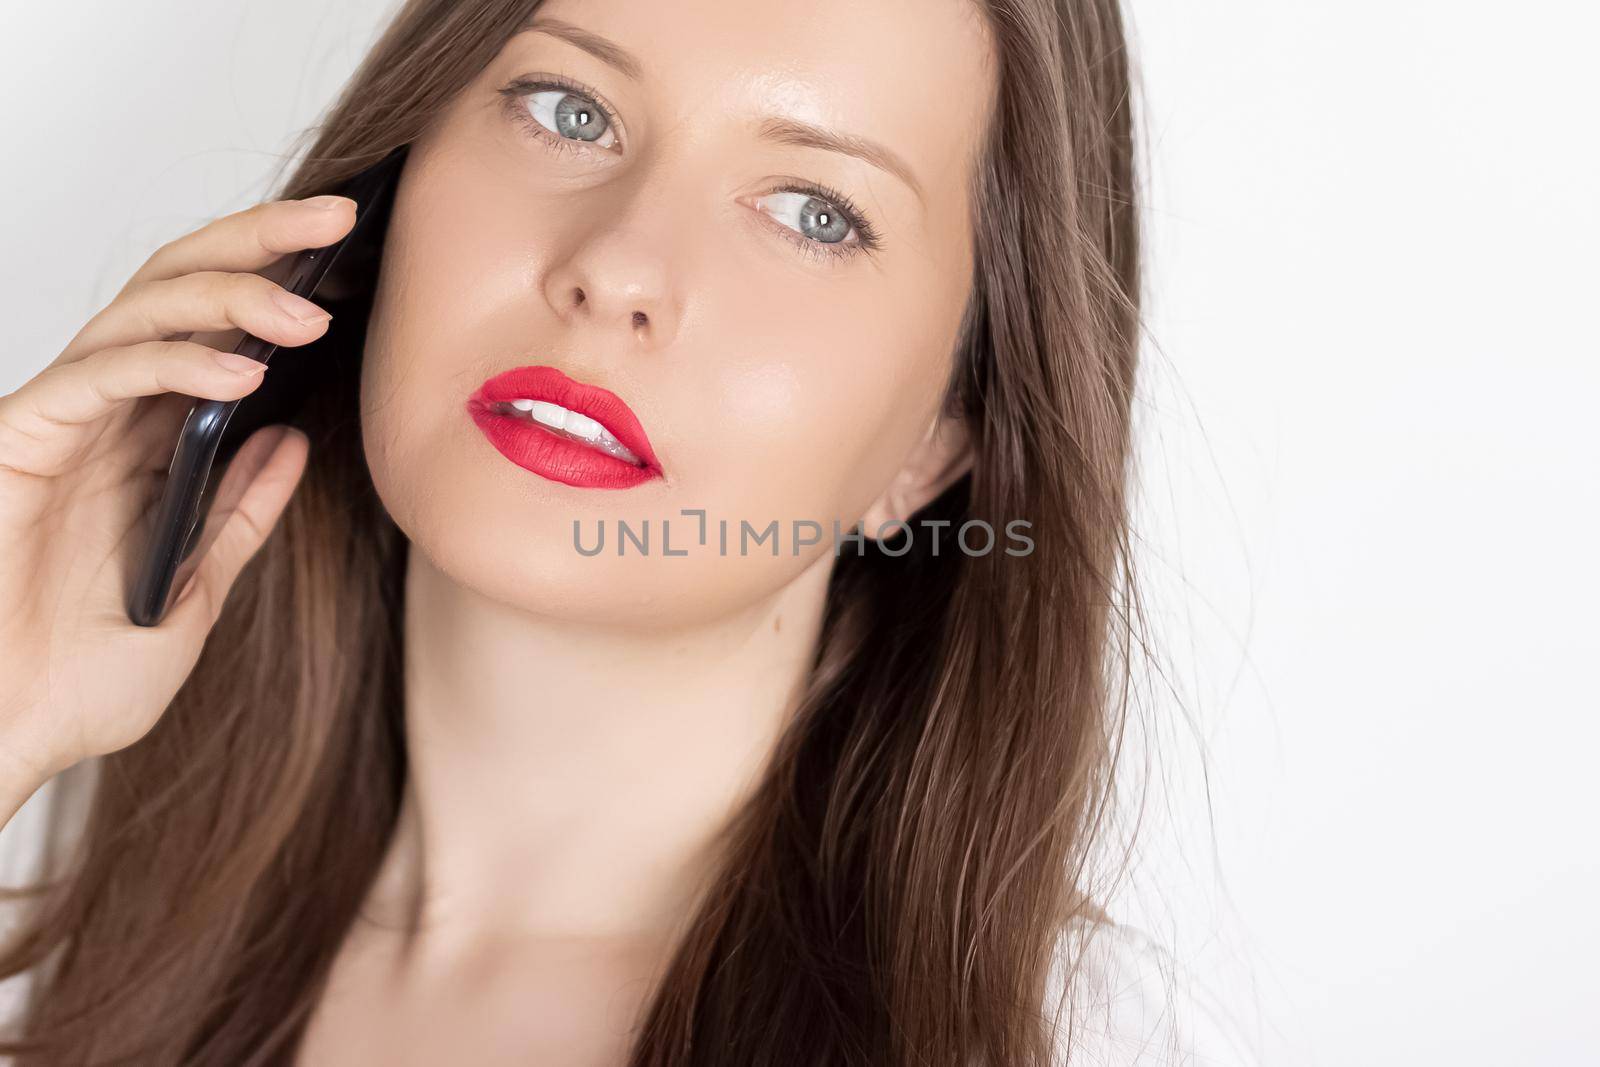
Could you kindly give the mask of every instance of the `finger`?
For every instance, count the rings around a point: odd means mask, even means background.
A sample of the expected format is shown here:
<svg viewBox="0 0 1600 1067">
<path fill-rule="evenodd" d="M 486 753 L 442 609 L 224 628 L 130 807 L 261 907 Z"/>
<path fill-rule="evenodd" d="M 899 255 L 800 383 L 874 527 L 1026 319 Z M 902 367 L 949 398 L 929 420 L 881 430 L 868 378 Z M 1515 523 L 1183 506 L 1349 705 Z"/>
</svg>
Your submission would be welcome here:
<svg viewBox="0 0 1600 1067">
<path fill-rule="evenodd" d="M 265 268 L 286 253 L 326 246 L 343 236 L 355 222 L 355 200 L 340 196 L 326 196 L 297 200 L 278 200 L 258 204 L 215 220 L 160 247 L 129 279 L 129 287 L 201 271 L 255 272 Z"/>
<path fill-rule="evenodd" d="M 249 273 L 265 270 L 289 253 L 330 245 L 346 234 L 354 224 L 355 201 L 343 196 L 320 196 L 302 200 L 278 200 L 259 204 L 216 220 L 161 247 L 133 275 L 112 301 L 79 332 L 51 364 L 70 361 L 101 347 L 154 337 L 183 339 L 196 330 L 181 329 L 119 340 L 105 331 L 107 320 L 121 320 L 127 302 L 152 283 L 169 281 L 198 272 Z"/>
<path fill-rule="evenodd" d="M 194 631 L 201 640 L 215 623 L 239 574 L 267 539 L 298 484 L 309 456 L 309 442 L 304 433 L 291 427 L 268 426 L 259 431 L 241 447 L 249 448 L 256 436 L 283 431 L 281 439 L 231 513 L 223 521 L 223 526 L 161 625 Z"/>
<path fill-rule="evenodd" d="M 102 349 L 80 360 L 49 366 L 13 393 L 0 397 L 0 468 L 49 477 L 70 469 L 83 446 L 96 434 L 97 422 L 134 398 L 172 392 L 203 399 L 232 400 L 248 394 L 260 384 L 266 365 L 231 353 L 223 353 L 191 341 L 148 341 L 125 347 Z"/>
<path fill-rule="evenodd" d="M 237 328 L 271 343 L 287 346 L 306 344 L 325 333 L 331 314 L 259 274 L 203 271 L 143 284 L 107 306 L 85 325 L 56 363 L 70 362 L 96 350 L 204 331 L 223 331 Z"/>
</svg>

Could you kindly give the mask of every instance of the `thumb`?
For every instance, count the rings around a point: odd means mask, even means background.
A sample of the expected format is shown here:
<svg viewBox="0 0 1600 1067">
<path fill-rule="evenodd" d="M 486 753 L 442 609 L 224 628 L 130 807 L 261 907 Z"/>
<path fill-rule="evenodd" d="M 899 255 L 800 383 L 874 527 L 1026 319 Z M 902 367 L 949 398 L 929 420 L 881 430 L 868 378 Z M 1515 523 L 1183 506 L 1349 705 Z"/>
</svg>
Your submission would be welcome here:
<svg viewBox="0 0 1600 1067">
<path fill-rule="evenodd" d="M 298 484 L 309 456 L 309 440 L 298 428 L 283 426 L 280 438 L 235 506 L 169 613 L 175 628 L 198 627 L 202 638 L 217 621 L 228 594 L 241 571 L 267 539 Z M 257 431 L 264 434 L 279 432 L 274 426 Z"/>
</svg>

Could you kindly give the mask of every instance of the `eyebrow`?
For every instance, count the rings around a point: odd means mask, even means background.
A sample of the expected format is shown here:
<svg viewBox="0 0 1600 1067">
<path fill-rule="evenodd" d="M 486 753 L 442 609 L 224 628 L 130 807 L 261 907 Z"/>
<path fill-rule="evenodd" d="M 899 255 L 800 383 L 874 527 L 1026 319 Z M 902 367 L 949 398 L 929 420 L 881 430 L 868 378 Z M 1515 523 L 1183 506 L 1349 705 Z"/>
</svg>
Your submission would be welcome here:
<svg viewBox="0 0 1600 1067">
<path fill-rule="evenodd" d="M 910 187 L 920 200 L 924 195 L 923 189 L 908 164 L 898 155 L 882 144 L 857 135 L 838 133 L 825 128 L 790 118 L 773 116 L 763 120 L 758 136 L 780 144 L 803 147 L 811 147 L 854 156 L 898 177 Z"/>
<path fill-rule="evenodd" d="M 909 186 L 921 201 L 924 191 L 913 170 L 903 158 L 883 144 L 861 136 L 836 132 L 820 126 L 787 117 L 769 116 L 762 121 L 757 133 L 761 139 L 788 146 L 816 148 L 859 158 L 899 178 Z M 543 32 L 568 42 L 635 81 L 641 78 L 644 66 L 637 57 L 616 43 L 576 25 L 548 15 L 539 15 L 527 20 L 521 32 Z"/>
<path fill-rule="evenodd" d="M 533 17 L 523 24 L 522 32 L 535 31 L 544 32 L 570 43 L 619 71 L 632 80 L 639 80 L 643 70 L 642 63 L 630 52 L 607 39 L 566 21 L 548 15 Z"/>
</svg>

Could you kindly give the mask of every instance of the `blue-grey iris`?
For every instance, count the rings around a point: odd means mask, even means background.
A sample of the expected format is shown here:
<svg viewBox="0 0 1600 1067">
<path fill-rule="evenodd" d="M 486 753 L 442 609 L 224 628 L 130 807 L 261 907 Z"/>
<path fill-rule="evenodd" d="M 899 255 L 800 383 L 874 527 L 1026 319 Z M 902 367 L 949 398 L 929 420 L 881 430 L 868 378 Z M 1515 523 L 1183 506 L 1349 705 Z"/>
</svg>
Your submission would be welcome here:
<svg viewBox="0 0 1600 1067">
<path fill-rule="evenodd" d="M 806 236 L 827 243 L 836 243 L 848 235 L 851 226 L 841 213 L 827 201 L 810 196 L 799 209 L 799 221 L 802 232 Z"/>
<path fill-rule="evenodd" d="M 557 126 L 563 136 L 586 141 L 594 141 L 603 136 L 608 126 L 607 120 L 602 110 L 591 101 L 579 95 L 567 94 L 557 103 L 554 113 Z"/>
</svg>

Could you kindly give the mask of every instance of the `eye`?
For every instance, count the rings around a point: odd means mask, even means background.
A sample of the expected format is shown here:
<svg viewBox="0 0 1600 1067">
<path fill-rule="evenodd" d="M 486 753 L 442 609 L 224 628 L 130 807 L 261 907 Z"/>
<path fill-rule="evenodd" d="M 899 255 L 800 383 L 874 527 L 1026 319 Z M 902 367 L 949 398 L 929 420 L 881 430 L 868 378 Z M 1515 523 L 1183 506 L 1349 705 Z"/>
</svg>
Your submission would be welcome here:
<svg viewBox="0 0 1600 1067">
<path fill-rule="evenodd" d="M 568 150 L 573 142 L 614 152 L 617 141 L 614 117 L 589 92 L 563 79 L 518 79 L 500 90 L 516 118 L 548 141 L 553 137 L 552 148 Z"/>
<path fill-rule="evenodd" d="M 873 227 L 842 193 L 819 186 L 802 183 L 790 186 L 755 199 L 757 209 L 771 216 L 794 234 L 792 238 L 804 251 L 820 256 L 845 257 L 881 247 L 881 241 Z"/>
<path fill-rule="evenodd" d="M 597 93 L 561 75 L 517 78 L 497 91 L 514 120 L 529 129 L 554 151 L 590 151 L 592 146 L 608 154 L 619 154 L 616 114 L 598 100 Z M 841 259 L 883 247 L 876 229 L 843 193 L 816 183 L 796 182 L 755 199 L 756 209 L 773 217 L 783 228 L 785 235 L 805 253 L 823 259 Z"/>
</svg>

